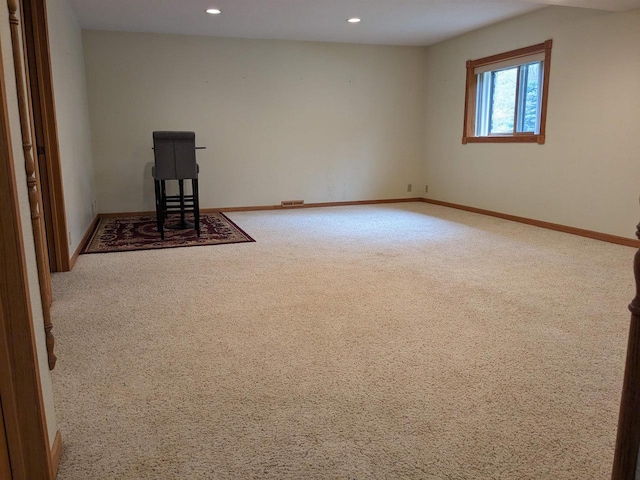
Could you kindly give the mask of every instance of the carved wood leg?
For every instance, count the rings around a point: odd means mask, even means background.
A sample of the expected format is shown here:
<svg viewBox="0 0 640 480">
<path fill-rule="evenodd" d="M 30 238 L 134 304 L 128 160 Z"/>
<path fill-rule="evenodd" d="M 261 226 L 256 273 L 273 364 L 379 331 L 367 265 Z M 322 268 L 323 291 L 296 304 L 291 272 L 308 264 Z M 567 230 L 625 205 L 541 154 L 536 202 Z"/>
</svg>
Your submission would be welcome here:
<svg viewBox="0 0 640 480">
<path fill-rule="evenodd" d="M 53 325 L 51 321 L 49 308 L 47 308 L 44 323 L 45 328 L 46 344 L 48 356 L 48 365 L 50 370 L 54 370 L 57 360 L 57 358 L 54 352 L 55 346 L 55 338 L 52 333 Z"/>
<path fill-rule="evenodd" d="M 632 314 L 628 343 L 624 378 L 618 425 L 615 453 L 611 480 L 635 480 L 640 444 L 640 250 L 635 254 L 634 270 L 636 285 L 636 295 L 629 307 Z M 640 239 L 640 225 L 639 223 L 637 235 Z"/>
<path fill-rule="evenodd" d="M 55 342 L 51 331 L 53 327 L 51 321 L 50 314 L 51 296 L 48 288 L 50 275 L 48 258 L 46 253 L 44 235 L 42 229 L 40 201 L 41 202 L 39 183 L 37 177 L 36 165 L 33 154 L 32 137 L 32 128 L 30 121 L 22 52 L 20 22 L 17 16 L 18 4 L 17 0 L 8 0 L 9 15 L 13 57 L 17 91 L 21 133 L 23 147 L 28 194 L 33 231 L 37 266 L 38 271 L 48 358 L 49 369 L 55 368 L 56 358 L 53 351 Z"/>
</svg>

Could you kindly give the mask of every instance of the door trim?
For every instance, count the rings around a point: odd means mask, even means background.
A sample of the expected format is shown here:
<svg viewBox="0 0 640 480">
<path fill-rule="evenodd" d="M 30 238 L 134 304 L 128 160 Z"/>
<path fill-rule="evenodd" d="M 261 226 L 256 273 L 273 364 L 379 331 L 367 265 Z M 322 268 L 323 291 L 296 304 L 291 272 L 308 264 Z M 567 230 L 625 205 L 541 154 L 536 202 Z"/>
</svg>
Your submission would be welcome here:
<svg viewBox="0 0 640 480">
<path fill-rule="evenodd" d="M 31 305 L 16 181 L 8 111 L 3 62 L 0 56 L 0 209 L 3 213 L 0 217 L 0 367 L 0 387 L 12 472 L 14 480 L 38 479 L 49 480 L 53 478 L 50 450 L 36 349 Z"/>
<path fill-rule="evenodd" d="M 70 271 L 70 255 L 65 206 L 54 91 L 50 52 L 46 0 L 13 0 L 20 5 L 23 22 L 23 47 L 30 77 L 29 88 L 36 83 L 38 90 L 37 95 L 39 108 L 32 108 L 31 113 L 40 117 L 39 125 L 41 125 L 45 151 L 44 162 L 47 167 L 40 171 L 42 183 L 47 185 L 46 189 L 40 189 L 43 203 L 43 210 L 50 220 L 45 223 L 50 267 L 52 272 L 63 272 Z"/>
<path fill-rule="evenodd" d="M 29 201 L 40 291 L 48 357 L 49 369 L 55 368 L 56 358 L 54 352 L 55 341 L 52 332 L 53 327 L 51 321 L 50 310 L 52 298 L 49 259 L 45 245 L 44 224 L 41 217 L 42 210 L 41 206 L 42 202 L 37 166 L 33 154 L 32 140 L 33 126 L 30 122 L 29 110 L 30 102 L 29 91 L 27 84 L 29 71 L 24 69 L 22 61 L 25 47 L 20 41 L 20 21 L 17 16 L 17 10 L 20 2 L 16 0 L 9 0 L 8 3 L 17 96 L 20 121 L 20 127 L 24 157 Z M 22 29 L 23 34 L 32 33 L 33 29 L 29 26 Z"/>
<path fill-rule="evenodd" d="M 55 436 L 54 441 L 51 447 L 51 456 L 52 470 L 55 478 L 56 474 L 58 470 L 61 459 L 63 447 L 61 434 L 58 429 Z"/>
</svg>

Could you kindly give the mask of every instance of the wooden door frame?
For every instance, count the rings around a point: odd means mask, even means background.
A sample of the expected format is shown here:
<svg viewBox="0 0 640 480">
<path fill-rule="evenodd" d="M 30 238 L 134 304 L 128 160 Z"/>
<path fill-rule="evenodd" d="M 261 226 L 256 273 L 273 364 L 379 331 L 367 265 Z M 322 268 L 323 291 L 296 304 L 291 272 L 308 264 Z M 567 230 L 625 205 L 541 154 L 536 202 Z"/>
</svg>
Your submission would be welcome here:
<svg viewBox="0 0 640 480">
<path fill-rule="evenodd" d="M 7 438 L 6 429 L 4 423 L 4 413 L 2 407 L 2 402 L 0 396 L 0 478 L 12 479 L 13 475 L 11 471 L 11 463 L 9 457 Z"/>
<path fill-rule="evenodd" d="M 56 358 L 54 352 L 54 340 L 50 312 L 52 300 L 49 257 L 45 243 L 44 224 L 41 213 L 42 198 L 39 184 L 37 163 L 34 159 L 33 152 L 33 134 L 34 130 L 30 115 L 31 99 L 28 86 L 29 78 L 29 71 L 23 68 L 23 59 L 26 55 L 23 39 L 27 32 L 33 29 L 25 24 L 21 30 L 18 14 L 19 0 L 7 0 L 10 26 L 18 108 L 27 187 L 37 266 L 48 357 L 49 369 L 55 368 Z"/>
<path fill-rule="evenodd" d="M 40 188 L 43 212 L 45 216 L 46 241 L 51 272 L 65 272 L 71 269 L 62 173 L 57 124 L 52 70 L 50 54 L 46 0 L 18 0 L 22 17 L 23 44 L 26 68 L 29 74 L 28 91 L 37 90 L 28 96 L 35 125 L 42 129 L 43 146 L 34 144 L 35 154 L 42 158 L 45 165 L 39 172 L 39 181 L 46 188 Z M 37 151 L 37 147 L 44 147 L 44 155 Z M 37 105 L 33 104 L 33 97 L 37 97 Z"/>
<path fill-rule="evenodd" d="M 20 214 L 9 120 L 3 62 L 0 55 L 0 212 L 0 310 L 0 395 L 4 417 L 13 480 L 41 479 L 50 480 L 54 478 L 36 347 Z"/>
</svg>

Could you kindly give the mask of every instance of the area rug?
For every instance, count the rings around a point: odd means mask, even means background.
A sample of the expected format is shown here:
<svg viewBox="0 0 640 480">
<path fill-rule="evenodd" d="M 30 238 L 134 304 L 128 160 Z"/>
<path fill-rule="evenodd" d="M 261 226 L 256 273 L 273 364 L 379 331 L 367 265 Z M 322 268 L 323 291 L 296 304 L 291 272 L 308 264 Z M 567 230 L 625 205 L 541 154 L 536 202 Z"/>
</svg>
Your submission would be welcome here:
<svg viewBox="0 0 640 480">
<path fill-rule="evenodd" d="M 197 237 L 195 229 L 177 230 L 165 229 L 165 237 L 163 241 L 158 230 L 155 216 L 131 216 L 123 218 L 100 218 L 90 240 L 82 251 L 83 254 L 131 251 L 196 246 L 251 242 L 255 241 L 227 217 L 223 213 L 216 212 L 201 215 L 201 236 Z M 170 225 L 178 219 L 170 216 L 164 225 Z"/>
</svg>

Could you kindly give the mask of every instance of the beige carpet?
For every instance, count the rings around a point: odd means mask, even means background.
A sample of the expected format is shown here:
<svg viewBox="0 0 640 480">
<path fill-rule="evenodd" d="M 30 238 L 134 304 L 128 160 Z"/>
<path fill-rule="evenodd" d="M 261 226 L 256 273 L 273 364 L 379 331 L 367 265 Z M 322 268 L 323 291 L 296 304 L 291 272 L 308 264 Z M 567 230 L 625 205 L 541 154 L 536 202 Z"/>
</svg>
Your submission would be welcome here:
<svg viewBox="0 0 640 480">
<path fill-rule="evenodd" d="M 255 238 L 257 243 L 81 256 L 73 272 L 55 275 L 53 316 L 59 361 L 53 377 L 64 450 L 59 476 L 60 480 L 145 479 L 608 479 L 612 459 L 629 316 L 627 305 L 633 296 L 632 249 L 422 203 L 229 214 L 231 219 Z"/>
</svg>

